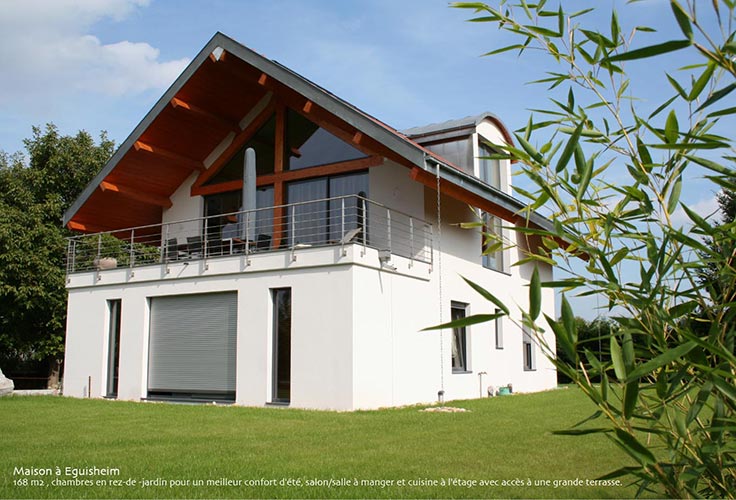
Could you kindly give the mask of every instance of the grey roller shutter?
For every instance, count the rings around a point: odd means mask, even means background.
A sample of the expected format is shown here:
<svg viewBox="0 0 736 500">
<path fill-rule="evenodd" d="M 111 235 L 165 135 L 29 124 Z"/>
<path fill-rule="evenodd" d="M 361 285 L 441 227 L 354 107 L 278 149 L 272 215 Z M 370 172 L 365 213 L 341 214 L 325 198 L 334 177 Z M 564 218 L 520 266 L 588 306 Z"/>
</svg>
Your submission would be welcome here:
<svg viewBox="0 0 736 500">
<path fill-rule="evenodd" d="M 235 392 L 237 294 L 233 292 L 159 297 L 151 298 L 151 324 L 149 351 L 149 371 L 148 388 L 149 392 L 216 393 Z"/>
</svg>

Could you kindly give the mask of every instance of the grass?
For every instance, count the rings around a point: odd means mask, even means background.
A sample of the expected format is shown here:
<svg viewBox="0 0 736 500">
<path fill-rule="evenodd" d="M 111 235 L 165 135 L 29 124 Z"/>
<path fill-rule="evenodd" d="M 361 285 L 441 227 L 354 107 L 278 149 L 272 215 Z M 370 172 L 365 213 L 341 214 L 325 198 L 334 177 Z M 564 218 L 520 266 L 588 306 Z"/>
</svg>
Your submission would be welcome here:
<svg viewBox="0 0 736 500">
<path fill-rule="evenodd" d="M 634 496 L 634 487 L 570 485 L 554 481 L 591 480 L 629 463 L 627 457 L 603 436 L 566 437 L 552 435 L 550 431 L 567 428 L 592 413 L 592 405 L 574 388 L 543 393 L 452 403 L 471 411 L 462 413 L 430 413 L 411 408 L 349 413 L 215 406 L 194 406 L 43 397 L 13 397 L 0 399 L 0 421 L 4 427 L 0 441 L 0 498 L 203 498 L 407 498 L 513 498 L 614 498 Z M 64 468 L 119 468 L 120 476 L 79 476 L 94 482 L 92 486 L 51 486 L 53 478 L 70 480 Z M 53 476 L 15 474 L 17 468 L 52 468 Z M 141 480 L 166 482 L 165 485 L 141 487 Z M 109 479 L 130 480 L 128 484 L 112 485 Z M 275 484 L 257 484 L 260 479 L 275 480 Z M 309 481 L 339 481 L 331 486 Z M 176 480 L 190 484 L 172 486 Z M 209 483 L 223 479 L 232 483 Z M 498 482 L 481 485 L 481 480 Z M 57 465 L 62 475 L 55 476 Z"/>
</svg>

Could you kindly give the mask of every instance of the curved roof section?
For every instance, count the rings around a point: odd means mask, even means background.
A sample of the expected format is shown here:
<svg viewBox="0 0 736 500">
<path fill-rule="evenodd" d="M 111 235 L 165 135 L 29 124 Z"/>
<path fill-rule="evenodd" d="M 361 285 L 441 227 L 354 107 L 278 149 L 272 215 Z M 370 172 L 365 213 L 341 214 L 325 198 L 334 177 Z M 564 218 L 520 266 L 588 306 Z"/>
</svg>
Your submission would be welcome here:
<svg viewBox="0 0 736 500">
<path fill-rule="evenodd" d="M 480 114 L 428 125 L 409 128 L 402 131 L 403 134 L 416 141 L 421 142 L 423 137 L 430 136 L 440 133 L 447 133 L 469 129 L 474 129 L 481 123 L 486 120 L 491 121 L 499 130 L 508 144 L 513 145 L 513 138 L 508 129 L 496 115 L 490 112 L 485 112 Z"/>
</svg>

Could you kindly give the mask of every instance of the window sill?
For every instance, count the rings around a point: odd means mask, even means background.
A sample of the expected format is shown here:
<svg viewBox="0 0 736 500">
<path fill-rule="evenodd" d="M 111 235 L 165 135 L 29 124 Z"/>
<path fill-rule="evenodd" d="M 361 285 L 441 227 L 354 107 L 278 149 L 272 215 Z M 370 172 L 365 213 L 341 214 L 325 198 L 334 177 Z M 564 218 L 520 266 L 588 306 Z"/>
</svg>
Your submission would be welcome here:
<svg viewBox="0 0 736 500">
<path fill-rule="evenodd" d="M 524 368 L 524 371 L 527 372 L 535 372 L 538 370 L 535 368 Z"/>
<path fill-rule="evenodd" d="M 290 406 L 290 401 L 272 401 L 270 402 L 265 402 L 266 406 L 279 407 L 286 407 Z"/>
<path fill-rule="evenodd" d="M 453 370 L 452 373 L 453 375 L 458 374 L 458 375 L 467 374 L 471 374 L 474 372 L 465 370 L 463 371 L 457 370 Z"/>
<path fill-rule="evenodd" d="M 501 274 L 505 276 L 511 276 L 511 272 L 508 272 L 504 270 L 500 270 L 489 267 L 486 266 L 481 263 L 481 266 L 485 269 L 496 273 Z"/>
</svg>

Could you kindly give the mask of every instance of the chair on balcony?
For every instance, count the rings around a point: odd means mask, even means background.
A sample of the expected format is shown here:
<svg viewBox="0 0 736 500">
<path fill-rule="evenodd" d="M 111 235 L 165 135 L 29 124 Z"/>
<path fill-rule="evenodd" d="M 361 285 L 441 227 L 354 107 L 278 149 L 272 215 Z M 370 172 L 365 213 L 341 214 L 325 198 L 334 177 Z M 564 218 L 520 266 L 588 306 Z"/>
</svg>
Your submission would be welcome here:
<svg viewBox="0 0 736 500">
<path fill-rule="evenodd" d="M 260 234 L 257 236 L 256 247 L 256 251 L 265 251 L 270 249 L 272 237 L 266 234 Z"/>
<path fill-rule="evenodd" d="M 181 250 L 178 244 L 177 238 L 172 238 L 167 240 L 166 249 L 166 261 L 176 261 L 186 257 L 187 253 Z"/>
<path fill-rule="evenodd" d="M 187 238 L 187 253 L 189 258 L 201 258 L 203 255 L 202 236 L 192 236 Z"/>
</svg>

